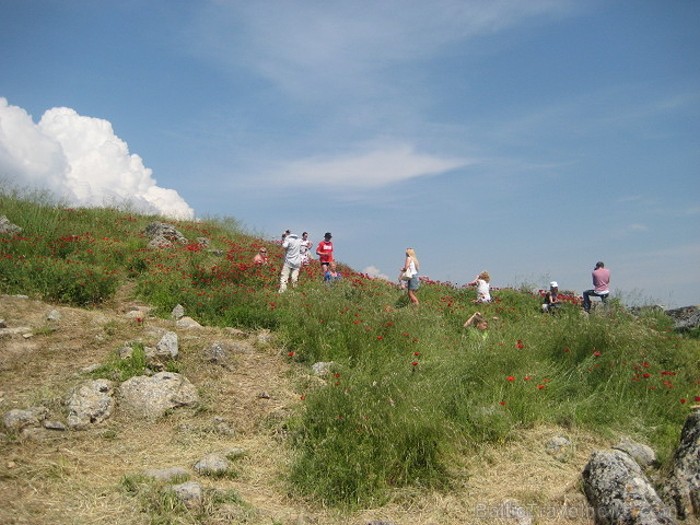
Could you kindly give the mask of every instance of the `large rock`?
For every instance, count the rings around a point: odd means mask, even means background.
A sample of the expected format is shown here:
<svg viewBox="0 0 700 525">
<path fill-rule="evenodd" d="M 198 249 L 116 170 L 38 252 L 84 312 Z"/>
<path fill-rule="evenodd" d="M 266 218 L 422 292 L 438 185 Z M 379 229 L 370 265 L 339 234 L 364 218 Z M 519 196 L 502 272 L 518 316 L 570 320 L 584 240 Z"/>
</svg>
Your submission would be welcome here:
<svg viewBox="0 0 700 525">
<path fill-rule="evenodd" d="M 0 218 L 0 234 L 11 234 L 20 233 L 22 230 L 22 228 L 10 222 L 10 221 L 4 214 Z"/>
<path fill-rule="evenodd" d="M 685 307 L 668 310 L 665 313 L 673 319 L 674 323 L 674 329 L 678 331 L 688 331 L 700 327 L 700 308 L 697 306 L 687 306 Z"/>
<path fill-rule="evenodd" d="M 671 513 L 661 500 L 642 471 L 641 467 L 626 453 L 616 450 L 609 451 L 597 451 L 592 454 L 582 474 L 585 494 L 594 511 L 594 521 L 596 525 L 668 525 L 677 523 Z"/>
<path fill-rule="evenodd" d="M 25 409 L 13 409 L 7 412 L 3 418 L 3 423 L 7 429 L 14 432 L 18 432 L 28 427 L 39 427 L 46 418 L 48 414 L 48 409 L 42 406 Z"/>
<path fill-rule="evenodd" d="M 153 222 L 146 227 L 145 232 L 149 237 L 151 239 L 148 246 L 152 248 L 167 248 L 171 247 L 175 244 L 187 244 L 188 240 L 173 226 L 169 224 L 160 222 Z"/>
<path fill-rule="evenodd" d="M 199 398 L 196 389 L 193 384 L 180 374 L 167 372 L 159 372 L 151 377 L 145 376 L 136 376 L 122 383 L 119 389 L 120 407 L 135 417 L 146 419 L 156 419 L 163 416 L 169 410 L 181 407 L 195 406 L 199 402 Z"/>
<path fill-rule="evenodd" d="M 696 408 L 687 418 L 681 433 L 680 443 L 674 455 L 672 471 L 669 477 L 664 496 L 673 504 L 678 518 L 686 519 L 694 515 L 700 518 L 700 408 Z"/>
<path fill-rule="evenodd" d="M 110 417 L 114 408 L 114 394 L 112 382 L 104 379 L 99 379 L 84 383 L 76 388 L 69 397 L 67 403 L 69 413 L 68 416 L 68 427 L 74 430 L 83 430 L 94 424 L 100 423 Z"/>
</svg>

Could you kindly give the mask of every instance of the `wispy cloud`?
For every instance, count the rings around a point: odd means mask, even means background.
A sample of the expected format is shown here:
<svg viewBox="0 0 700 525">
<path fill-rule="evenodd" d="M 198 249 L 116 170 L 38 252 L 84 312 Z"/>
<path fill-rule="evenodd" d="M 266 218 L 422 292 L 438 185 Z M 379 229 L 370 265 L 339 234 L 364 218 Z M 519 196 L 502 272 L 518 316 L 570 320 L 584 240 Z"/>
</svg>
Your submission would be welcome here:
<svg viewBox="0 0 700 525">
<path fill-rule="evenodd" d="M 371 189 L 385 186 L 409 179 L 436 175 L 475 163 L 472 159 L 446 158 L 417 152 L 410 145 L 393 145 L 387 147 L 334 157 L 316 157 L 293 161 L 280 166 L 266 177 L 277 186 L 293 186 L 328 187 L 351 189 Z"/>
</svg>

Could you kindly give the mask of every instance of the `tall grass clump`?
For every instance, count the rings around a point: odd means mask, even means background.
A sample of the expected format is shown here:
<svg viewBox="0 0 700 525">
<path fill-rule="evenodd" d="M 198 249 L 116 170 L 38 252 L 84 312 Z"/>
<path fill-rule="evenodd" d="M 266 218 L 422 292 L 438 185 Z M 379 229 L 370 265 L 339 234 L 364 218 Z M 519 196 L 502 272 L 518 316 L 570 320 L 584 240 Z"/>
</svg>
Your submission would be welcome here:
<svg viewBox="0 0 700 525">
<path fill-rule="evenodd" d="M 283 252 L 279 244 L 246 234 L 234 219 L 172 223 L 189 241 L 166 248 L 148 248 L 145 226 L 162 218 L 137 215 L 114 209 L 75 209 L 1 193 L 2 213 L 24 229 L 18 234 L 0 236 L 0 293 L 27 293 L 60 303 L 97 307 L 113 299 L 119 289 L 127 284 L 135 297 L 152 305 L 156 314 L 166 318 L 177 304 L 184 306 L 188 315 L 207 325 L 273 329 L 286 357 L 302 371 L 319 362 L 329 363 L 330 372 L 300 392 L 301 402 L 287 425 L 296 452 L 288 477 L 297 491 L 332 505 L 362 505 L 380 503 L 398 486 L 447 487 L 451 466 L 484 444 L 506 442 L 525 429 L 544 424 L 593 431 L 603 435 L 629 434 L 653 446 L 661 460 L 669 459 L 691 405 L 700 401 L 700 342 L 692 334 L 677 334 L 666 315 L 650 310 L 634 314 L 614 300 L 607 311 L 585 316 L 573 300 L 554 315 L 540 313 L 541 296 L 525 287 L 494 290 L 492 304 L 474 305 L 475 291 L 423 278 L 418 308 L 408 304 L 405 291 L 382 279 L 372 279 L 341 265 L 342 281 L 324 284 L 317 262 L 302 268 L 298 288 L 277 294 Z M 139 352 L 130 363 L 111 364 L 99 373 L 124 378 L 143 368 Z M 478 309 L 491 322 L 487 332 L 462 327 L 465 320 Z M 263 244 L 270 252 L 270 265 L 254 267 L 252 257 Z"/>
</svg>

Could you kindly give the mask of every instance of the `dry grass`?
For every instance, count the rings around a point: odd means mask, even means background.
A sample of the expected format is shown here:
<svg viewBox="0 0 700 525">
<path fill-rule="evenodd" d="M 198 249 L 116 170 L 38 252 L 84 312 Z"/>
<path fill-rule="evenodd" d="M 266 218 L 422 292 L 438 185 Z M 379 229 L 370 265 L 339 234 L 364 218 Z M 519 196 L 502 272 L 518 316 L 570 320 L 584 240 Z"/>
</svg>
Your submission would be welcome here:
<svg viewBox="0 0 700 525">
<path fill-rule="evenodd" d="M 48 305 L 38 301 L 8 297 L 0 297 L 0 317 L 10 326 L 29 326 L 36 335 L 0 337 L 0 412 L 42 404 L 50 409 L 49 419 L 65 421 L 63 402 L 71 388 L 87 378 L 80 370 L 95 363 L 105 363 L 121 345 L 132 340 L 154 345 L 164 330 L 178 331 L 180 342 L 180 371 L 201 391 L 202 407 L 177 411 L 154 423 L 128 419 L 118 409 L 107 423 L 82 432 L 45 431 L 33 440 L 8 436 L 0 442 L 0 524 L 145 524 L 154 522 L 142 503 L 123 489 L 121 480 L 152 468 L 185 466 L 206 489 L 234 490 L 243 502 L 214 505 L 199 523 L 299 524 L 358 525 L 374 520 L 405 524 L 514 523 L 500 520 L 497 510 L 504 500 L 512 498 L 536 515 L 536 524 L 588 524 L 587 508 L 578 486 L 579 475 L 592 450 L 606 445 L 590 436 L 554 428 L 537 428 L 522 435 L 518 441 L 484 449 L 455 466 L 453 490 L 441 493 L 412 489 L 397 491 L 385 506 L 348 514 L 293 497 L 283 477 L 292 454 L 285 440 L 284 421 L 300 401 L 301 388 L 311 380 L 306 371 L 289 362 L 284 351 L 258 341 L 256 334 L 235 335 L 221 329 L 174 330 L 174 321 L 149 318 L 141 325 L 124 314 L 135 305 L 129 302 L 127 290 L 109 308 L 93 311 Z M 248 455 L 234 462 L 237 478 L 199 478 L 190 467 L 203 455 L 241 446 Z M 546 455 L 544 444 L 552 436 L 565 433 L 576 446 L 564 462 Z M 202 351 L 214 342 L 224 343 L 229 350 L 229 367 L 208 364 Z M 216 432 L 213 417 L 223 417 L 236 432 L 231 436 Z M 45 316 L 55 307 L 62 317 L 52 332 Z M 172 523 L 196 523 L 186 517 Z"/>
</svg>

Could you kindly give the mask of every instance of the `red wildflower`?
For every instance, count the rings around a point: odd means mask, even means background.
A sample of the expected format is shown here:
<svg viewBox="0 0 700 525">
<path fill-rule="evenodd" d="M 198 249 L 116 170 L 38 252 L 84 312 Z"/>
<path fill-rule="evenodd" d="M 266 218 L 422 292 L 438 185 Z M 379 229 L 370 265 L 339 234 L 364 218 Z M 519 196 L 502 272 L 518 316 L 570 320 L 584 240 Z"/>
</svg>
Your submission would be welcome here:
<svg viewBox="0 0 700 525">
<path fill-rule="evenodd" d="M 415 367 L 418 366 L 419 362 L 418 361 L 414 361 L 410 364 Z"/>
<path fill-rule="evenodd" d="M 289 353 L 288 351 L 288 357 L 293 357 L 295 356 L 295 352 L 294 351 L 290 351 Z"/>
<path fill-rule="evenodd" d="M 570 351 L 571 350 L 567 347 L 564 347 L 563 352 L 565 353 L 569 353 Z"/>
<path fill-rule="evenodd" d="M 518 339 L 515 346 L 516 346 L 517 349 L 523 349 L 525 345 L 524 344 L 522 340 Z"/>
<path fill-rule="evenodd" d="M 516 378 L 515 377 L 511 375 L 506 378 L 508 382 L 514 382 Z"/>
<path fill-rule="evenodd" d="M 685 398 L 681 398 L 680 401 L 681 404 L 685 404 L 687 401 L 687 399 Z"/>
<path fill-rule="evenodd" d="M 594 358 L 595 357 L 599 357 L 601 356 L 601 352 L 597 350 L 596 349 L 593 353 Z"/>
<path fill-rule="evenodd" d="M 700 402 L 700 396 L 695 396 L 694 399 L 695 402 Z"/>
<path fill-rule="evenodd" d="M 538 390 L 541 390 L 545 388 L 545 385 L 543 384 L 538 384 L 537 387 Z"/>
<path fill-rule="evenodd" d="M 499 402 L 499 405 L 504 406 L 506 405 L 506 402 L 502 400 L 502 401 Z"/>
<path fill-rule="evenodd" d="M 528 381 L 532 378 L 528 375 L 527 375 L 526 376 L 525 375 L 523 379 L 524 381 Z"/>
<path fill-rule="evenodd" d="M 647 372 L 647 373 L 642 374 L 642 377 L 646 379 L 650 378 L 651 376 L 651 374 Z"/>
<path fill-rule="evenodd" d="M 420 356 L 420 352 L 418 351 L 417 351 L 412 355 L 416 356 Z"/>
<path fill-rule="evenodd" d="M 377 340 L 379 341 L 383 340 L 383 336 L 379 335 L 378 337 L 377 335 Z"/>
</svg>

